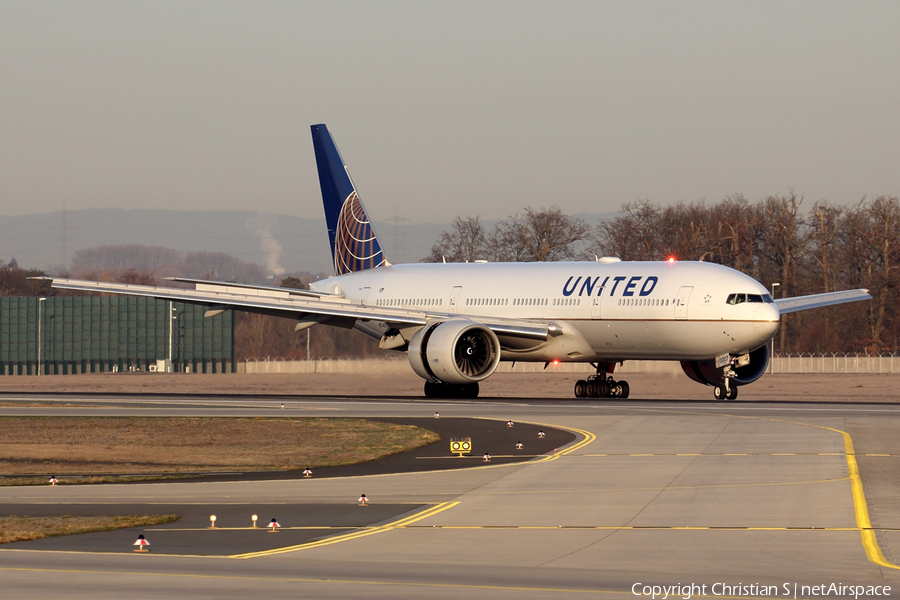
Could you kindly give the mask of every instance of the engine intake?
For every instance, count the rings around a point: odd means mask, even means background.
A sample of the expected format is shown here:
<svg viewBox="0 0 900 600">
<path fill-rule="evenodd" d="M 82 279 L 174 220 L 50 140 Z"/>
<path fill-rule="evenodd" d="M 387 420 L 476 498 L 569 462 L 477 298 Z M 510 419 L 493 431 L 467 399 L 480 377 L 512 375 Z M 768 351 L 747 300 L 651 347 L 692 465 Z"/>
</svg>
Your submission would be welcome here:
<svg viewBox="0 0 900 600">
<path fill-rule="evenodd" d="M 760 378 L 765 372 L 769 362 L 770 353 L 768 343 L 749 353 L 749 363 L 734 369 L 736 376 L 730 380 L 732 385 L 745 385 L 753 382 Z M 709 385 L 716 385 L 722 383 L 722 369 L 716 367 L 714 360 L 705 360 L 703 361 L 682 361 L 681 366 L 687 376 L 698 383 Z"/>
<path fill-rule="evenodd" d="M 465 320 L 452 320 L 425 326 L 413 335 L 408 348 L 408 359 L 415 373 L 425 379 L 434 383 L 465 384 L 477 382 L 485 379 L 495 371 L 500 359 L 500 343 L 495 333 L 485 326 Z"/>
</svg>

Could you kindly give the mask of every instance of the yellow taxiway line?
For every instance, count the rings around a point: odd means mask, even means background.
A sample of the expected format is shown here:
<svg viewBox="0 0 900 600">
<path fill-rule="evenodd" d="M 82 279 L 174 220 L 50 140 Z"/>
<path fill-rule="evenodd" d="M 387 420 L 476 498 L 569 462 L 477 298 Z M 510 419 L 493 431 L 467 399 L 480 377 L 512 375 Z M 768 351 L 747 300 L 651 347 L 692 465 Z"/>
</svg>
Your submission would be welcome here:
<svg viewBox="0 0 900 600">
<path fill-rule="evenodd" d="M 428 508 L 408 517 L 376 527 L 306 543 L 292 546 L 230 556 L 229 558 L 243 559 L 274 555 L 321 547 L 389 531 L 409 525 L 454 507 L 460 502 L 445 502 Z"/>
</svg>

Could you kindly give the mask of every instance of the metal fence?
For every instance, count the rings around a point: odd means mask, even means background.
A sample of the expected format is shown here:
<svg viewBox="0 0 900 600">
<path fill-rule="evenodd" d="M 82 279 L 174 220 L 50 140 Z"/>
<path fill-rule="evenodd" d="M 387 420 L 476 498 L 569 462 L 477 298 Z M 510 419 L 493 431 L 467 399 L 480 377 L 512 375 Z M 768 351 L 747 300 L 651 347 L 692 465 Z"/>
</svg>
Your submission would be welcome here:
<svg viewBox="0 0 900 600">
<path fill-rule="evenodd" d="M 770 361 L 769 373 L 782 374 L 803 374 L 807 373 L 836 374 L 895 374 L 900 373 L 900 357 L 888 353 L 876 354 L 858 353 L 802 354 L 795 355 L 789 354 L 782 356 L 777 356 Z"/>
<path fill-rule="evenodd" d="M 157 361 L 170 359 L 175 371 L 220 372 L 234 370 L 234 317 L 231 311 L 209 318 L 204 317 L 205 307 L 142 297 L 2 297 L 0 301 L 0 375 L 61 374 L 96 372 L 147 371 L 157 369 Z"/>
<path fill-rule="evenodd" d="M 863 353 L 834 354 L 805 354 L 777 356 L 770 361 L 767 373 L 786 374 L 900 374 L 900 357 L 892 354 L 867 355 Z M 405 357 L 404 358 L 349 360 L 319 359 L 310 361 L 269 359 L 239 361 L 235 370 L 240 373 L 293 373 L 298 374 L 321 373 L 395 374 L 412 372 Z M 588 363 L 563 363 L 547 365 L 541 362 L 501 362 L 496 373 L 575 373 L 592 374 L 594 370 Z M 616 374 L 657 374 L 680 375 L 684 373 L 678 361 L 628 361 L 617 367 Z"/>
</svg>

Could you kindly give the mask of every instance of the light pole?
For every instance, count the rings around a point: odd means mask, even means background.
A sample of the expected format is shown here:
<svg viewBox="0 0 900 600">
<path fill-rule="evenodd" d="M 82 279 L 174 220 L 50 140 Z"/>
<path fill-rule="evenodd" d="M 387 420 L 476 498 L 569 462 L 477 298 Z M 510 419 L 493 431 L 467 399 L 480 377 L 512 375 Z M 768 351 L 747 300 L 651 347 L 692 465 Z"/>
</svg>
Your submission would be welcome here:
<svg viewBox="0 0 900 600">
<path fill-rule="evenodd" d="M 770 369 L 770 373 L 773 374 L 774 372 L 774 362 L 775 358 L 774 349 L 775 342 L 774 341 L 774 334 L 771 340 L 770 365 L 771 365 Z M 780 287 L 781 283 L 771 283 L 771 288 L 773 301 L 775 296 L 775 288 Z"/>
<path fill-rule="evenodd" d="M 174 371 L 172 360 L 173 358 L 173 323 L 176 318 L 176 310 L 173 305 L 173 301 L 169 300 L 169 329 L 168 360 L 166 368 L 166 373 Z"/>
<path fill-rule="evenodd" d="M 42 350 L 42 310 L 43 304 L 46 300 L 45 296 L 39 298 L 38 313 L 38 336 L 37 359 L 37 375 L 41 376 Z"/>
</svg>

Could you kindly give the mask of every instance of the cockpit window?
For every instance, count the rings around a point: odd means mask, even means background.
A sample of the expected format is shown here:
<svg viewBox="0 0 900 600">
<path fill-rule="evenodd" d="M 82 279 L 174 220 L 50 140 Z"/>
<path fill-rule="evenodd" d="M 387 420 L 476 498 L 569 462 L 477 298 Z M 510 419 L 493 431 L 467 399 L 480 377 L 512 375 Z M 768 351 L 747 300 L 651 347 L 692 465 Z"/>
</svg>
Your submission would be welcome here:
<svg viewBox="0 0 900 600">
<path fill-rule="evenodd" d="M 756 303 L 773 303 L 773 300 L 769 294 L 749 294 L 735 293 L 728 296 L 725 303 L 732 305 L 740 304 L 745 302 Z"/>
</svg>

